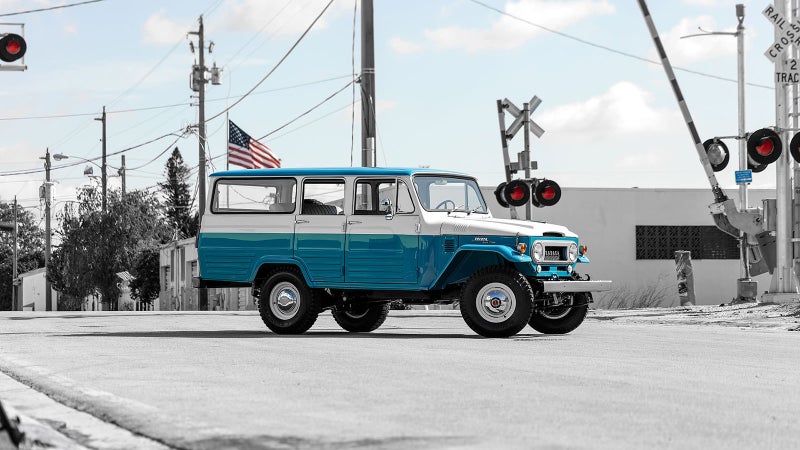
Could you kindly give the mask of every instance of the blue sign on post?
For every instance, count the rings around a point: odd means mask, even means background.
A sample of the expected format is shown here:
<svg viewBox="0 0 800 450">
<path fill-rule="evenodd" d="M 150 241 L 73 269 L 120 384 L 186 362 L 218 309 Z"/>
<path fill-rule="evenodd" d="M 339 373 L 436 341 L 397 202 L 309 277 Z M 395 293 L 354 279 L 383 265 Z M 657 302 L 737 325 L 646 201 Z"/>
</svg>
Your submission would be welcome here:
<svg viewBox="0 0 800 450">
<path fill-rule="evenodd" d="M 739 170 L 735 171 L 735 176 L 736 184 L 746 184 L 752 182 L 752 170 L 749 169 L 745 170 Z"/>
</svg>

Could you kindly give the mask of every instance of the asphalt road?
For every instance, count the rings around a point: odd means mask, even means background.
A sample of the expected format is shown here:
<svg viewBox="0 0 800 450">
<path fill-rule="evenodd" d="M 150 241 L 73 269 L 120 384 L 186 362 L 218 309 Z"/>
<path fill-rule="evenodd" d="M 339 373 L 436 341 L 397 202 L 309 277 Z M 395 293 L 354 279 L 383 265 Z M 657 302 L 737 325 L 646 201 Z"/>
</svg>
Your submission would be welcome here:
<svg viewBox="0 0 800 450">
<path fill-rule="evenodd" d="M 797 448 L 800 444 L 797 413 L 800 409 L 800 333 L 778 329 L 711 325 L 632 323 L 593 313 L 572 335 L 544 336 L 529 328 L 512 339 L 484 339 L 469 330 L 455 311 L 392 311 L 385 325 L 372 334 L 356 335 L 341 331 L 328 313 L 322 316 L 308 334 L 291 337 L 271 335 L 255 313 L 3 313 L 0 317 L 0 370 L 11 378 L 0 382 L 0 398 L 23 414 L 44 423 L 56 423 L 77 442 L 92 448 L 125 448 L 138 438 L 137 447 L 214 448 L 548 448 Z M 20 382 L 75 410 L 86 412 L 69 414 L 26 400 Z M 82 422 L 74 414 L 100 419 L 130 436 L 93 440 L 91 433 L 114 434 Z"/>
</svg>

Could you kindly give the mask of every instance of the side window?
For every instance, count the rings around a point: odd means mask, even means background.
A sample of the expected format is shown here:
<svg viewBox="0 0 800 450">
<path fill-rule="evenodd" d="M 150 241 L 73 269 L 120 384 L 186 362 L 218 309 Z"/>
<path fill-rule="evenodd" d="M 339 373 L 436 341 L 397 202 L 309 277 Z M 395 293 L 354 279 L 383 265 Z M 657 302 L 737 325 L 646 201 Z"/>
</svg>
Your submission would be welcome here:
<svg viewBox="0 0 800 450">
<path fill-rule="evenodd" d="M 290 213 L 295 210 L 296 196 L 296 181 L 292 178 L 254 178 L 252 179 L 222 179 L 216 182 L 211 208 L 213 213 L 231 213 L 235 212 L 256 213 Z"/>
<path fill-rule="evenodd" d="M 343 180 L 307 180 L 304 184 L 301 214 L 310 215 L 332 215 L 343 214 L 343 205 L 345 184 Z"/>
<path fill-rule="evenodd" d="M 401 181 L 399 185 L 399 193 L 396 189 L 396 180 L 379 180 L 360 180 L 356 182 L 355 198 L 354 203 L 354 213 L 358 215 L 385 215 L 388 211 L 387 203 L 391 204 L 395 213 L 409 213 L 414 212 L 414 208 L 410 192 L 406 184 Z"/>
</svg>

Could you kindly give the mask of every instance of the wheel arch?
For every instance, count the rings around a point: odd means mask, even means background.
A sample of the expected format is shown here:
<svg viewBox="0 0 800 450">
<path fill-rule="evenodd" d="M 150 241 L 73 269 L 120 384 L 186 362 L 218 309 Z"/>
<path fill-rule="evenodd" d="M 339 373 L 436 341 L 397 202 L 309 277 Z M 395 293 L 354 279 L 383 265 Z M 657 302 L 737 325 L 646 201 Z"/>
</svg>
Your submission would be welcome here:
<svg viewBox="0 0 800 450">
<path fill-rule="evenodd" d="M 444 289 L 448 286 L 465 282 L 473 273 L 486 267 L 495 266 L 509 266 L 527 276 L 533 275 L 530 256 L 519 253 L 506 245 L 466 245 L 459 247 L 452 259 L 427 289 Z"/>
</svg>

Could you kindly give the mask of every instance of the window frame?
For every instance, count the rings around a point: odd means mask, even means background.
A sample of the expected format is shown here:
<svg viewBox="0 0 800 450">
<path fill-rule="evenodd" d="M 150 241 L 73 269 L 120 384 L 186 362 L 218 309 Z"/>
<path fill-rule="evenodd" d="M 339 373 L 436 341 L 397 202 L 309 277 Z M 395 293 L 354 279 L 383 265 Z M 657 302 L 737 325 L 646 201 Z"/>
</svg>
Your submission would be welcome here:
<svg viewBox="0 0 800 450">
<path fill-rule="evenodd" d="M 298 186 L 298 180 L 294 177 L 222 177 L 214 181 L 212 195 L 209 210 L 212 214 L 226 215 L 224 214 L 265 214 L 269 215 L 274 214 L 293 214 L 297 210 Z M 219 191 L 217 186 L 222 182 L 233 180 L 285 180 L 292 181 L 295 194 L 295 199 L 292 210 L 287 211 L 251 210 L 220 209 L 217 204 Z M 236 186 L 233 184 L 228 184 L 228 186 Z"/>
</svg>

